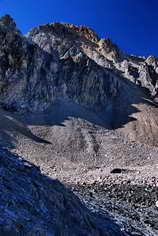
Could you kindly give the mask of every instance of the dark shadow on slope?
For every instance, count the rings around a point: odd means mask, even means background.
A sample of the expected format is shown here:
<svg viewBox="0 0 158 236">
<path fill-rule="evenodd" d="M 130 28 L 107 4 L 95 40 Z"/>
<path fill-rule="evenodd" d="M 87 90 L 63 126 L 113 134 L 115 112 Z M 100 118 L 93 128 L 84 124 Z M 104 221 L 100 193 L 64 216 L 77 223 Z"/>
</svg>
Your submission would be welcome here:
<svg viewBox="0 0 158 236">
<path fill-rule="evenodd" d="M 7 112 L 3 110 L 0 110 L 0 145 L 11 149 L 16 147 L 17 140 L 16 136 L 20 134 L 35 142 L 40 143 L 47 144 L 51 144 L 50 142 L 37 136 L 33 134 L 28 126 L 43 126 L 48 127 L 55 126 L 61 126 L 65 127 L 64 122 L 69 120 L 76 119 L 81 119 L 89 121 L 91 123 L 107 128 L 102 120 L 93 112 L 88 110 L 81 106 L 70 101 L 66 101 L 63 99 L 58 99 L 55 103 L 51 105 L 48 109 L 43 112 L 37 113 L 30 113 L 20 114 L 11 112 Z"/>
<path fill-rule="evenodd" d="M 31 163 L 26 161 L 20 157 L 4 149 L 0 149 L 0 160 L 1 174 L 2 176 L 0 184 L 0 222 L 4 222 L 0 224 L 0 236 L 23 235 L 40 235 L 41 233 L 44 235 L 68 235 L 85 236 L 83 235 L 102 236 L 114 235 L 123 236 L 125 234 L 121 231 L 120 226 L 115 223 L 113 218 L 106 213 L 104 214 L 95 213 L 88 209 L 78 197 L 56 179 L 51 179 L 51 178 L 41 174 L 40 169 Z"/>
<path fill-rule="evenodd" d="M 46 75 L 46 67 L 49 72 L 51 62 L 53 60 L 54 55 L 57 55 L 59 66 L 60 64 L 60 72 L 52 80 L 52 86 L 60 87 L 64 82 L 70 88 L 66 95 L 67 99 L 62 99 L 62 94 L 60 94 L 61 98 L 57 98 L 56 102 L 50 105 L 49 108 L 42 113 L 30 113 L 23 115 L 16 114 L 11 112 L 6 113 L 1 111 L 0 126 L 0 133 L 3 138 L 4 133 L 8 142 L 3 146 L 10 147 L 14 147 L 16 144 L 16 133 L 19 133 L 36 142 L 49 144 L 50 142 L 40 138 L 33 134 L 28 127 L 28 125 L 33 126 L 51 126 L 55 125 L 64 126 L 64 121 L 74 118 L 86 120 L 96 125 L 99 125 L 107 129 L 115 129 L 123 127 L 126 124 L 135 120 L 135 119 L 132 115 L 141 111 L 132 104 L 149 104 L 149 102 L 144 99 L 145 96 L 142 90 L 132 82 L 118 75 L 119 71 L 115 70 L 106 69 L 84 55 L 83 59 L 83 63 L 73 61 L 71 56 L 60 60 L 59 57 L 58 52 L 52 49 L 52 54 L 45 51 L 37 45 L 35 50 L 33 45 L 28 43 L 28 53 L 30 57 L 29 59 L 33 66 L 28 66 L 29 70 L 25 73 L 28 73 L 28 83 L 30 78 L 34 73 L 32 69 L 35 67 L 36 61 L 33 61 L 38 48 L 39 52 L 37 56 L 42 55 L 45 60 L 39 69 L 39 80 L 42 86 L 48 90 L 49 84 Z M 76 101 L 75 97 L 76 97 L 82 93 L 84 86 L 83 75 L 86 74 L 87 78 L 91 77 L 92 70 L 96 75 L 96 85 L 102 81 L 103 90 L 108 100 L 108 104 L 103 104 L 103 100 L 101 99 L 101 95 L 98 91 L 98 99 L 92 107 L 90 103 L 84 108 L 84 98 L 81 99 L 82 102 Z M 111 85 L 115 79 L 116 76 L 121 85 L 120 85 L 116 94 L 111 91 Z M 31 90 L 38 90 L 36 86 L 30 89 L 29 84 L 25 91 L 26 95 L 31 97 Z M 71 85 L 74 80 L 73 76 L 76 72 L 76 81 L 79 81 L 79 87 L 75 88 Z M 65 69 L 69 64 L 69 70 Z"/>
<path fill-rule="evenodd" d="M 47 144 L 50 144 L 50 142 L 39 137 L 33 134 L 28 126 L 44 126 L 48 127 L 55 126 L 65 126 L 64 122 L 74 119 L 78 119 L 85 120 L 95 125 L 101 126 L 106 129 L 117 129 L 122 127 L 127 123 L 137 120 L 131 116 L 134 114 L 140 112 L 133 104 L 145 103 L 151 106 L 156 106 L 151 101 L 141 97 L 141 91 L 134 85 L 128 81 L 123 81 L 129 86 L 124 86 L 117 96 L 113 98 L 110 104 L 99 112 L 89 110 L 78 104 L 73 102 L 68 99 L 59 98 L 43 112 L 37 113 L 29 113 L 21 114 L 10 112 L 6 112 L 1 110 L 0 125 L 0 142 L 3 147 L 12 148 L 16 148 L 16 134 L 21 134 L 25 136 L 35 142 Z M 129 87 L 132 94 L 139 93 L 135 96 L 131 96 L 130 99 L 128 95 L 129 91 Z"/>
<path fill-rule="evenodd" d="M 148 97 L 141 88 L 136 85 L 132 82 L 120 76 L 120 72 L 116 70 L 106 69 L 104 67 L 97 65 L 93 60 L 87 59 L 90 60 L 91 68 L 95 68 L 96 74 L 100 72 L 104 79 L 105 80 L 103 86 L 104 92 L 107 96 L 108 101 L 107 105 L 99 103 L 100 99 L 99 97 L 96 104 L 92 107 L 84 106 L 84 101 L 79 104 L 79 102 L 74 102 L 73 99 L 72 94 L 76 95 L 74 90 L 71 95 L 67 94 L 67 98 L 57 97 L 56 101 L 52 104 L 42 113 L 32 113 L 26 116 L 24 120 L 27 125 L 31 125 L 50 126 L 57 125 L 64 126 L 64 121 L 72 118 L 76 118 L 83 119 L 92 123 L 96 125 L 99 125 L 107 129 L 117 129 L 123 127 L 128 123 L 136 120 L 132 115 L 136 113 L 141 112 L 134 104 L 145 104 L 156 107 L 155 105 Z M 91 71 L 86 64 L 85 66 L 82 65 L 78 65 L 70 58 L 66 58 L 68 59 L 61 60 L 61 71 L 65 63 L 71 65 L 71 70 L 68 75 L 69 78 L 64 78 L 64 72 L 62 80 L 67 84 L 67 80 L 71 81 L 73 74 L 77 67 L 78 74 L 77 81 L 82 77 L 82 73 L 89 75 Z M 114 80 L 113 77 L 117 77 L 120 84 L 118 89 L 117 94 L 114 95 L 111 90 L 111 84 Z M 97 82 L 99 83 L 100 79 L 98 75 Z M 77 92 L 79 95 L 80 93 L 78 90 Z"/>
<path fill-rule="evenodd" d="M 50 144 L 50 142 L 34 135 L 24 122 L 21 122 L 21 121 L 15 114 L 10 112 L 6 112 L 2 110 L 0 110 L 0 142 L 1 146 L 9 148 L 15 148 L 16 144 L 16 133 L 20 133 L 21 134 L 36 142 L 41 143 Z"/>
<path fill-rule="evenodd" d="M 39 113 L 34 113 L 24 114 L 23 118 L 21 115 L 22 120 L 28 125 L 32 125 L 49 126 L 55 126 L 53 125 L 61 126 L 65 126 L 63 121 L 67 121 L 72 119 L 74 119 L 72 118 L 85 120 L 95 125 L 99 125 L 106 128 L 109 128 L 106 123 L 102 121 L 98 115 L 93 111 L 89 110 L 78 104 L 66 99 L 59 98 L 43 112 Z"/>
</svg>

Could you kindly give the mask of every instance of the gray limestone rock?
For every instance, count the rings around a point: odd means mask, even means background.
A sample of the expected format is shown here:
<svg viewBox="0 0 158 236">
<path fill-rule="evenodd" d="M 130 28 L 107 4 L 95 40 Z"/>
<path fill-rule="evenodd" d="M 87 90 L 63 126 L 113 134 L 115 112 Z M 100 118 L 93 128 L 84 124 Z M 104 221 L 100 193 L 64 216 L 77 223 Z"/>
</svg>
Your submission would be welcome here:
<svg viewBox="0 0 158 236">
<path fill-rule="evenodd" d="M 142 58 L 138 58 L 123 54 L 113 42 L 109 39 L 101 39 L 90 29 L 83 26 L 79 26 L 63 23 L 53 23 L 39 26 L 34 28 L 25 36 L 21 35 L 16 28 L 16 25 L 10 16 L 6 15 L 0 19 L 0 42 L 1 46 L 0 51 L 0 104 L 7 109 L 19 110 L 40 111 L 44 110 L 59 97 L 63 97 L 84 106 L 89 109 L 96 110 L 103 110 L 108 103 L 113 103 L 113 99 L 116 95 L 121 93 L 122 88 L 128 87 L 126 82 L 121 78 L 125 78 L 132 82 L 146 88 L 154 98 L 157 96 L 157 59 L 154 57 L 154 62 L 150 62 L 152 57 L 147 59 L 146 61 Z"/>
<path fill-rule="evenodd" d="M 2 114 L 1 121 L 2 141 L 4 137 L 4 127 L 6 136 L 19 130 L 22 134 L 31 137 L 35 141 L 42 141 L 30 132 L 27 125 L 41 126 L 49 128 L 55 124 L 63 126 L 64 120 L 69 120 L 70 115 L 75 119 L 87 119 L 94 124 L 97 120 L 102 128 L 114 129 L 120 130 L 127 138 L 149 144 L 157 145 L 158 130 L 156 105 L 158 98 L 158 62 L 156 58 L 152 57 L 145 58 L 123 53 L 110 39 L 100 39 L 94 31 L 84 26 L 77 26 L 65 23 L 52 23 L 35 27 L 25 36 L 20 33 L 11 17 L 7 15 L 0 19 L 0 107 L 9 112 Z M 124 235 L 116 224 L 108 217 L 93 214 L 80 202 L 78 198 L 57 181 L 41 175 L 40 170 L 32 164 L 25 161 L 21 158 L 12 154 L 6 150 L 0 149 L 0 235 L 36 235 L 59 236 L 80 235 L 93 236 Z M 55 142 L 55 135 L 65 142 L 64 129 L 60 134 L 58 126 L 55 134 L 49 134 Z M 86 134 L 85 144 L 94 144 L 93 136 Z M 28 117 L 28 122 L 20 123 L 13 116 Z M 100 149 L 97 145 L 87 145 L 88 152 Z M 74 142 L 72 132 L 68 133 L 73 145 L 68 148 L 74 153 L 73 146 Z M 76 122 L 70 122 L 68 129 L 73 131 Z M 54 124 L 50 115 L 54 116 Z M 105 149 L 107 143 L 102 142 Z M 59 110 L 57 118 L 55 113 Z M 80 130 L 81 124 L 78 120 Z M 80 147 L 83 149 L 82 141 Z"/>
<path fill-rule="evenodd" d="M 131 136 L 132 139 L 149 143 L 155 143 L 158 127 L 154 115 L 148 116 L 148 109 L 153 115 L 155 111 L 151 112 L 152 109 L 151 104 L 156 105 L 158 99 L 157 66 L 157 59 L 152 57 L 146 58 L 133 56 L 123 53 L 109 38 L 101 39 L 90 29 L 84 26 L 77 26 L 65 23 L 52 23 L 35 27 L 25 36 L 19 33 L 12 18 L 8 15 L 1 18 L 0 23 L 0 106 L 6 110 L 12 111 L 33 112 L 43 112 L 59 99 L 63 99 L 72 102 L 96 113 L 102 120 L 105 126 L 114 129 L 121 128 L 125 134 Z M 131 129 L 130 121 L 136 121 L 131 124 L 133 125 Z M 148 139 L 149 133 L 151 137 Z M 143 119 L 147 120 L 144 123 Z M 125 127 L 126 123 L 128 127 Z M 144 109 L 142 108 L 143 103 Z"/>
</svg>

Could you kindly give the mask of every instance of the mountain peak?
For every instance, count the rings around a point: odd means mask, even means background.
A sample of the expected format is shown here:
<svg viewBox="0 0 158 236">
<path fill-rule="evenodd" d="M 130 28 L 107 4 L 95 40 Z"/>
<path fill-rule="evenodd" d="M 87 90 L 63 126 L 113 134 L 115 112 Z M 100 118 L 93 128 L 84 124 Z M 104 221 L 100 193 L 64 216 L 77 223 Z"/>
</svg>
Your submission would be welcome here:
<svg viewBox="0 0 158 236">
<path fill-rule="evenodd" d="M 6 14 L 6 15 L 0 18 L 0 25 L 4 26 L 8 28 L 8 30 L 12 31 L 16 30 L 16 24 L 13 19 L 9 14 Z"/>
<path fill-rule="evenodd" d="M 88 27 L 83 25 L 78 26 L 73 24 L 65 23 L 60 23 L 58 24 L 63 24 L 64 26 L 73 30 L 77 33 L 78 33 L 82 36 L 89 40 L 97 43 L 100 40 L 98 36 L 95 32 L 95 31 Z M 55 24 L 57 24 L 56 22 Z"/>
<path fill-rule="evenodd" d="M 80 25 L 80 26 L 73 24 L 71 24 L 63 22 L 54 22 L 52 23 L 44 24 L 33 28 L 29 33 L 29 35 L 35 34 L 36 33 L 40 31 L 56 33 L 58 35 L 60 35 L 60 37 L 65 36 L 71 36 L 71 39 L 78 37 L 96 43 L 98 43 L 100 39 L 98 35 L 90 28 L 86 26 Z"/>
</svg>

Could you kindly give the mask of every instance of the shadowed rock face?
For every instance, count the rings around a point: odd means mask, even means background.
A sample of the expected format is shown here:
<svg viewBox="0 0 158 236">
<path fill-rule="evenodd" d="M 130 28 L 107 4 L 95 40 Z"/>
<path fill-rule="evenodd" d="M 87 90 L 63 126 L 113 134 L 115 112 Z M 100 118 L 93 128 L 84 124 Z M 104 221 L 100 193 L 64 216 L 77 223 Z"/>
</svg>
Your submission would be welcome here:
<svg viewBox="0 0 158 236">
<path fill-rule="evenodd" d="M 53 23 L 33 28 L 25 37 L 16 29 L 16 25 L 10 16 L 6 15 L 0 19 L 0 103 L 3 108 L 10 111 L 41 112 L 47 109 L 59 99 L 72 102 L 96 113 L 107 128 L 114 129 L 118 129 L 131 139 L 153 144 L 156 145 L 155 140 L 157 137 L 158 126 L 156 121 L 157 111 L 155 107 L 157 99 L 157 93 L 158 63 L 157 59 L 151 56 L 146 59 L 142 57 L 137 57 L 125 54 L 108 38 L 100 39 L 93 30 L 86 27 L 63 23 Z"/>
<path fill-rule="evenodd" d="M 87 170 L 91 164 L 93 168 L 102 164 L 104 168 L 117 163 L 120 167 L 124 162 L 127 166 L 129 159 L 131 164 L 141 163 L 151 163 L 151 161 L 143 162 L 152 151 L 153 147 L 147 152 L 143 147 L 134 153 L 133 149 L 126 148 L 121 137 L 109 129 L 116 129 L 127 136 L 127 140 L 131 139 L 153 145 L 157 145 L 158 130 L 157 115 L 157 86 L 158 63 L 157 59 L 151 56 L 146 58 L 124 54 L 109 38 L 101 39 L 90 28 L 63 23 L 53 23 L 36 27 L 24 36 L 16 29 L 16 25 L 10 16 L 6 15 L 0 19 L 0 104 L 1 108 L 0 125 L 0 146 L 6 147 L 23 154 L 27 160 L 41 165 L 41 170 L 50 176 L 57 176 L 62 179 L 71 180 L 70 176 L 82 178 L 80 169 L 84 166 L 83 172 Z M 118 226 L 108 217 L 90 212 L 76 197 L 59 182 L 42 175 L 37 167 L 1 148 L 0 153 L 0 235 L 42 235 L 53 236 L 86 235 L 93 236 L 123 235 Z M 157 152 L 153 152 L 153 166 L 156 161 Z"/>
<path fill-rule="evenodd" d="M 16 28 L 16 25 L 8 15 L 0 19 L 0 41 L 1 45 L 0 54 L 0 86 L 1 92 L 0 97 L 0 101 L 3 106 L 12 109 L 36 111 L 43 110 L 49 106 L 58 97 L 64 97 L 93 110 L 101 110 L 109 104 L 113 104 L 113 100 L 120 95 L 123 88 L 130 87 L 130 85 L 126 85 L 124 80 L 120 77 L 121 73 L 126 77 L 132 80 L 141 79 L 140 82 L 151 91 L 151 93 L 156 94 L 155 90 L 157 75 L 155 71 L 157 67 L 157 62 L 153 65 L 151 60 L 145 60 L 141 58 L 140 62 L 121 53 L 117 46 L 113 44 L 110 39 L 100 39 L 92 30 L 87 27 L 61 23 L 55 23 L 39 26 L 32 29 L 27 35 L 27 37 L 22 36 Z M 148 67 L 150 62 L 150 72 Z"/>
<path fill-rule="evenodd" d="M 73 46 L 75 40 L 77 40 L 77 44 L 80 44 L 82 37 L 84 38 L 84 34 L 93 35 L 93 32 L 87 29 L 81 27 L 79 31 L 75 28 L 68 25 L 54 23 L 54 26 L 48 25 L 39 27 L 39 34 L 37 34 L 38 28 L 30 32 L 29 38 L 24 37 L 13 28 L 11 30 L 7 30 L 8 22 L 4 28 L 5 21 L 2 18 L 3 23 L 0 27 L 1 31 L 0 36 L 1 49 L 0 56 L 1 61 L 0 66 L 0 91 L 1 89 L 0 101 L 3 106 L 9 109 L 27 110 L 34 111 L 41 111 L 46 108 L 60 96 L 78 103 L 88 108 L 97 109 L 102 109 L 106 104 L 110 102 L 113 97 L 113 91 L 114 89 L 116 94 L 118 85 L 117 79 L 112 76 L 110 72 L 106 70 L 88 58 L 79 45 Z M 68 36 L 65 41 L 63 40 L 64 30 Z M 61 35 L 59 39 L 59 31 L 61 31 Z M 88 40 L 87 35 L 84 40 Z M 73 40 L 69 40 L 71 36 Z M 117 82 L 109 82 L 114 80 Z M 36 42 L 38 39 L 38 45 Z"/>
<path fill-rule="evenodd" d="M 53 236 L 58 235 L 71 236 L 69 235 L 80 236 L 103 236 L 114 235 L 123 236 L 124 234 L 114 222 L 109 218 L 93 214 L 84 206 L 76 196 L 62 185 L 59 181 L 51 179 L 45 176 L 41 175 L 39 168 L 17 156 L 14 155 L 4 149 L 0 149 L 0 236 L 11 235 L 38 235 Z"/>
</svg>

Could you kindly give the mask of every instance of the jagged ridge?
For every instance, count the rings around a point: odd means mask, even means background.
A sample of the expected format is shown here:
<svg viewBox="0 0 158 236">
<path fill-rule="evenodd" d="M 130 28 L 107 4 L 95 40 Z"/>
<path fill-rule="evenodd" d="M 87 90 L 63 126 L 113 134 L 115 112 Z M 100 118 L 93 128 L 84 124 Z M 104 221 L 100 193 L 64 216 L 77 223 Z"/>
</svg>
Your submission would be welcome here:
<svg viewBox="0 0 158 236">
<path fill-rule="evenodd" d="M 56 99 L 61 98 L 69 100 L 95 112 L 100 112 L 105 115 L 100 117 L 105 122 L 105 126 L 110 126 L 110 128 L 121 128 L 127 124 L 127 132 L 133 139 L 144 140 L 144 134 L 151 133 L 150 138 L 155 145 L 155 137 L 157 137 L 157 125 L 155 115 L 156 110 L 147 101 L 152 98 L 155 103 L 157 100 L 157 80 L 158 76 L 157 72 L 157 68 L 158 63 L 156 58 L 150 57 L 146 59 L 132 56 L 123 53 L 109 39 L 100 39 L 92 30 L 85 27 L 62 23 L 53 23 L 36 27 L 29 32 L 26 37 L 22 36 L 16 29 L 15 24 L 12 19 L 7 16 L 2 18 L 0 26 L 1 32 L 0 42 L 2 46 L 0 52 L 0 103 L 5 109 L 21 111 L 43 111 L 56 101 Z M 128 122 L 132 120 L 136 129 L 132 135 L 130 134 L 133 128 Z M 148 109 L 152 115 L 149 119 L 148 114 Z M 146 120 L 145 125 L 142 122 L 142 117 Z M 149 122 L 153 128 L 151 130 Z M 136 131 L 141 129 L 141 133 Z M 146 88 L 147 92 L 143 89 Z M 144 113 L 142 116 L 141 111 Z"/>
</svg>

